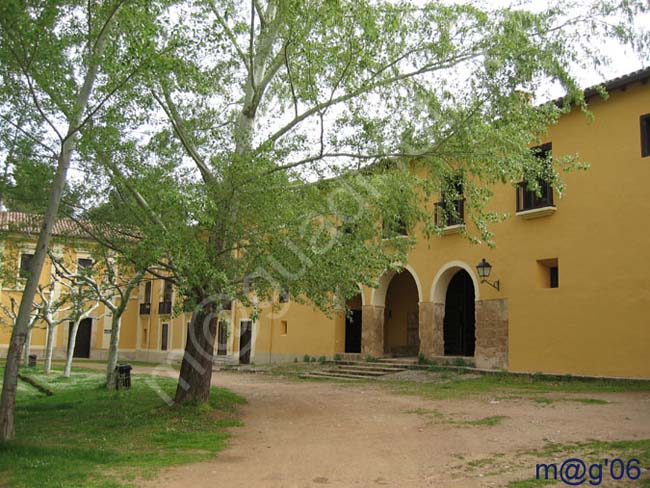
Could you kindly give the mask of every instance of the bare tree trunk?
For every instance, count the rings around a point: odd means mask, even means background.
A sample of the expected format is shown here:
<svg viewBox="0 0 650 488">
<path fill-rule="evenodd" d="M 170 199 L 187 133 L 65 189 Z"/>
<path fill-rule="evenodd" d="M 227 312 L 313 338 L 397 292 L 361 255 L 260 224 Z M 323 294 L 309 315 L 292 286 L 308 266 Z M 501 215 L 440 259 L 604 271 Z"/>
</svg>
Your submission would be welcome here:
<svg viewBox="0 0 650 488">
<path fill-rule="evenodd" d="M 81 322 L 84 318 L 79 318 L 73 322 L 73 325 L 70 331 L 67 350 L 66 361 L 63 376 L 69 378 L 71 374 L 71 370 L 76 339 L 77 333 Z"/>
<path fill-rule="evenodd" d="M 54 339 L 54 326 L 48 324 L 47 329 L 47 335 L 45 355 L 44 366 L 44 373 L 48 375 L 51 371 L 51 366 L 53 349 Z"/>
<path fill-rule="evenodd" d="M 121 330 L 121 317 L 114 312 L 112 318 L 111 333 L 108 357 L 106 377 L 106 385 L 107 389 L 111 389 L 115 387 L 116 376 L 115 371 L 118 359 L 120 328 Z"/>
<path fill-rule="evenodd" d="M 191 402 L 198 403 L 206 403 L 209 397 L 213 363 L 214 346 L 218 319 L 212 312 L 214 305 L 204 307 L 199 311 L 194 312 L 188 330 L 188 335 L 175 397 L 177 403 Z"/>
<path fill-rule="evenodd" d="M 28 366 L 29 362 L 29 357 L 31 346 L 33 329 L 33 325 L 32 327 L 28 328 L 26 338 L 24 351 L 23 364 L 24 366 Z"/>
</svg>

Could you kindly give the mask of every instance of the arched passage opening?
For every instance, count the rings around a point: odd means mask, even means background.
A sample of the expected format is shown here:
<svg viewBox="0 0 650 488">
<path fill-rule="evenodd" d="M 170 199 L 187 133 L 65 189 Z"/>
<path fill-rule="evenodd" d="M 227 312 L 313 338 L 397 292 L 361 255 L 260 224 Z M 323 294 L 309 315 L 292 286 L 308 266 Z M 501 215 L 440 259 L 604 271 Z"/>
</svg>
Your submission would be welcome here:
<svg viewBox="0 0 650 488">
<path fill-rule="evenodd" d="M 444 354 L 452 356 L 474 356 L 475 348 L 475 295 L 474 284 L 470 275 L 465 270 L 460 269 L 452 276 L 446 291 L 444 314 Z"/>
<path fill-rule="evenodd" d="M 386 294 L 384 313 L 384 352 L 391 355 L 414 356 L 418 354 L 420 345 L 419 332 L 418 304 L 419 300 L 419 290 L 416 281 L 411 273 L 407 269 L 393 275 L 389 282 Z"/>
<path fill-rule="evenodd" d="M 360 293 L 346 301 L 345 334 L 345 353 L 361 353 L 362 329 L 362 297 Z"/>
</svg>

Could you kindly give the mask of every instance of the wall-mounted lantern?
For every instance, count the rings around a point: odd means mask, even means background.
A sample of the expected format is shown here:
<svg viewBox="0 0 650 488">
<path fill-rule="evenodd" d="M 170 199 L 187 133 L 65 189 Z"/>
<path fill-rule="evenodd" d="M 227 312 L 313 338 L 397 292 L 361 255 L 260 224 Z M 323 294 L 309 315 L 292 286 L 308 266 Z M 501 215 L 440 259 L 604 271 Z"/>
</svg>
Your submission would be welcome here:
<svg viewBox="0 0 650 488">
<path fill-rule="evenodd" d="M 491 286 L 497 290 L 500 290 L 499 280 L 492 282 L 491 283 L 488 279 L 490 275 L 492 268 L 489 262 L 487 262 L 484 257 L 481 262 L 476 266 L 477 271 L 482 283 L 486 283 Z"/>
</svg>

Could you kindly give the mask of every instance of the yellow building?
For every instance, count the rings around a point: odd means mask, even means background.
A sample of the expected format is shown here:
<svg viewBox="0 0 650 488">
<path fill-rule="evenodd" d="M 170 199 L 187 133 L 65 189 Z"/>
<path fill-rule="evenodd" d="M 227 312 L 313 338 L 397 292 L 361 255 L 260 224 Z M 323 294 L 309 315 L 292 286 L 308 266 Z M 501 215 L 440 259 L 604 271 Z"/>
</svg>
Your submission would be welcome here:
<svg viewBox="0 0 650 488">
<path fill-rule="evenodd" d="M 160 361 L 182 357 L 186 339 L 187 323 L 191 314 L 172 316 L 174 292 L 166 282 L 147 277 L 132 294 L 128 305 L 123 315 L 120 333 L 120 358 L 128 360 Z M 33 255 L 40 226 L 40 217 L 16 212 L 0 212 L 0 255 L 2 259 L 2 270 L 0 288 L 0 303 L 9 310 L 12 297 L 19 304 L 25 280 L 21 276 L 26 270 L 29 261 Z M 74 351 L 74 357 L 106 360 L 110 339 L 111 317 L 109 311 L 101 304 L 80 324 Z M 83 237 L 77 226 L 70 220 L 60 219 L 54 227 L 51 247 L 54 254 L 63 258 L 69 270 L 73 272 L 80 266 L 87 266 L 93 259 L 93 243 Z M 54 358 L 65 358 L 71 325 L 66 321 L 55 328 Z M 38 283 L 56 296 L 62 293 L 62 286 L 53 280 L 54 264 L 47 258 Z M 46 332 L 44 321 L 38 321 L 33 330 L 31 352 L 40 357 L 44 355 Z M 0 310 L 0 355 L 5 356 L 11 334 L 11 317 Z"/>
<path fill-rule="evenodd" d="M 401 273 L 385 273 L 376 289 L 365 288 L 349 305 L 353 314 L 330 319 L 302 304 L 279 304 L 280 309 L 263 308 L 257 322 L 251 323 L 244 308 L 235 308 L 231 322 L 235 327 L 228 341 L 228 353 L 237 358 L 243 338 L 243 361 L 248 361 L 248 329 L 252 327 L 250 359 L 257 363 L 300 358 L 303 354 L 331 356 L 351 351 L 376 357 L 388 355 L 462 356 L 482 368 L 501 368 L 514 371 L 621 377 L 650 378 L 650 171 L 650 68 L 608 82 L 609 100 L 603 101 L 592 89 L 586 92 L 594 119 L 590 123 L 578 109 L 562 117 L 558 124 L 549 128 L 545 146 L 556 157 L 575 154 L 592 166 L 588 171 L 565 174 L 566 195 L 562 198 L 543 184 L 541 197 L 512 185 L 496 186 L 488 209 L 511 214 L 506 221 L 494 225 L 496 248 L 472 244 L 458 234 L 458 225 L 449 225 L 442 236 L 428 240 L 420 237 Z M 499 281 L 499 290 L 481 281 L 475 266 L 484 259 L 493 266 L 489 282 Z"/>
<path fill-rule="evenodd" d="M 456 204 L 462 218 L 449 220 L 443 235 L 425 240 L 416 229 L 411 230 L 418 239 L 401 273 L 388 272 L 379 278 L 377 288 L 364 288 L 348 305 L 352 312 L 331 318 L 286 296 L 277 297 L 277 303 L 261 306 L 255 317 L 248 309 L 236 303 L 222 314 L 214 355 L 227 361 L 264 363 L 294 360 L 306 355 L 331 357 L 345 353 L 377 357 L 388 355 L 439 357 L 462 357 L 480 367 L 514 371 L 639 378 L 650 378 L 650 202 L 648 186 L 650 171 L 650 68 L 608 82 L 609 98 L 606 102 L 588 90 L 590 108 L 595 118 L 589 122 L 578 109 L 563 116 L 557 125 L 550 127 L 542 150 L 552 150 L 553 157 L 576 154 L 591 166 L 588 171 L 565 174 L 566 194 L 562 199 L 546 184 L 537 196 L 521 185 L 507 184 L 496 187 L 488 209 L 511 215 L 504 221 L 493 226 L 497 248 L 471 244 L 457 232 L 464 225 L 461 201 Z M 120 344 L 121 358 L 156 361 L 181 357 L 187 335 L 188 313 L 173 317 L 174 290 L 161 280 L 148 280 L 135 293 L 124 316 Z M 110 319 L 101 311 L 88 322 L 86 357 L 105 358 L 108 345 Z M 25 251 L 3 224 L 5 237 L 2 252 L 6 259 Z M 484 259 L 493 267 L 487 282 L 482 282 L 476 267 Z M 60 326 L 56 349 L 61 355 L 67 342 L 67 327 Z M 0 329 L 0 352 L 5 350 L 10 330 Z M 3 284 L 0 300 L 19 292 Z M 45 335 L 39 332 L 34 337 L 35 350 L 42 346 Z M 83 246 L 75 244 L 74 254 L 83 257 Z"/>
</svg>

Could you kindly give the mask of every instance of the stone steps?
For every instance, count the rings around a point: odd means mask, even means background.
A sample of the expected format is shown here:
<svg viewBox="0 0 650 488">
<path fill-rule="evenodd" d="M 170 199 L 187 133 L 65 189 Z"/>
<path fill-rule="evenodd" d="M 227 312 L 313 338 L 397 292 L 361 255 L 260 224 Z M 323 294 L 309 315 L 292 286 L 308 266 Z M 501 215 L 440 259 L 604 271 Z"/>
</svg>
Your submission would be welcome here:
<svg viewBox="0 0 650 488">
<path fill-rule="evenodd" d="M 358 370 L 377 371 L 386 373 L 402 371 L 405 370 L 403 366 L 392 364 L 383 364 L 370 362 L 360 361 L 337 361 L 335 364 L 340 367 L 353 368 Z"/>
<path fill-rule="evenodd" d="M 400 372 L 406 369 L 395 364 L 382 364 L 359 361 L 336 361 L 332 367 L 320 370 L 309 371 L 300 376 L 304 378 L 325 378 L 354 380 L 352 379 L 363 380 L 374 379 L 388 374 Z"/>
<path fill-rule="evenodd" d="M 375 377 L 356 374 L 350 374 L 341 372 L 331 371 L 323 371 L 317 370 L 301 374 L 300 377 L 303 378 L 333 379 L 350 381 L 357 380 L 372 379 Z"/>
</svg>

